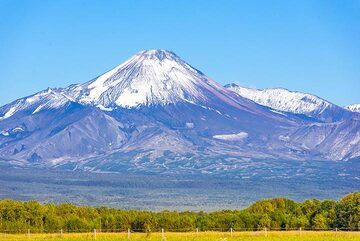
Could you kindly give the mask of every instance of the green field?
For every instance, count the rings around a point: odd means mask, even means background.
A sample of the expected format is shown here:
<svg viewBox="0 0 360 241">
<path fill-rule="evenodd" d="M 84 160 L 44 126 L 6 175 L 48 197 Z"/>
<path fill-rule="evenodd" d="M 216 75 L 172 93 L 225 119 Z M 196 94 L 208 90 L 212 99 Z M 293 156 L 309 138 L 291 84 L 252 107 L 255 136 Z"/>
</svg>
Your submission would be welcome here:
<svg viewBox="0 0 360 241">
<path fill-rule="evenodd" d="M 308 241 L 326 241 L 330 240 L 349 241 L 360 241 L 360 232 L 310 231 L 270 231 L 265 233 L 264 231 L 259 231 L 255 232 L 234 232 L 232 235 L 228 232 L 199 232 L 197 235 L 196 232 L 188 232 L 184 233 L 174 232 L 168 232 L 163 235 L 165 235 L 164 240 L 161 233 L 131 233 L 129 240 L 128 238 L 128 233 L 97 233 L 95 238 L 94 233 L 79 233 L 63 234 L 61 238 L 60 233 L 54 234 L 30 234 L 30 238 L 27 234 L 0 234 L 0 241 L 33 241 L 42 240 L 65 241 L 73 241 L 77 240 L 84 241 L 90 240 L 107 241 L 130 240 L 140 241 L 159 241 L 163 240 L 172 241 L 179 241 L 194 240 L 203 241 L 207 240 L 212 241 L 232 241 L 230 240 L 239 241 L 254 241 L 258 240 L 279 241 L 295 240 Z"/>
</svg>

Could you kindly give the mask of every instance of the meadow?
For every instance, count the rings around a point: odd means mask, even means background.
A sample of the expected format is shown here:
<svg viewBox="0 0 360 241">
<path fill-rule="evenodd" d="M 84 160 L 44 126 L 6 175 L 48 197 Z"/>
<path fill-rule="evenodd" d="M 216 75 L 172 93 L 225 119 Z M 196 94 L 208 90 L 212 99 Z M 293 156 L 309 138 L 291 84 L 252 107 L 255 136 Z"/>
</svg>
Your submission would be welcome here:
<svg viewBox="0 0 360 241">
<path fill-rule="evenodd" d="M 301 231 L 275 231 L 233 232 L 232 236 L 229 232 L 178 232 L 167 232 L 163 235 L 161 232 L 153 233 L 131 233 L 130 238 L 126 232 L 122 233 L 97 233 L 95 238 L 94 233 L 65 233 L 61 235 L 60 233 L 44 234 L 31 234 L 30 237 L 26 234 L 0 234 L 0 241 L 36 241 L 41 240 L 64 241 L 91 241 L 95 240 L 102 241 L 118 241 L 123 240 L 146 241 L 185 241 L 189 240 L 200 241 L 235 241 L 239 240 L 244 241 L 258 241 L 262 240 L 273 241 L 288 241 L 292 240 L 311 241 L 329 241 L 333 240 L 340 241 L 360 241 L 360 232 L 310 231 Z"/>
</svg>

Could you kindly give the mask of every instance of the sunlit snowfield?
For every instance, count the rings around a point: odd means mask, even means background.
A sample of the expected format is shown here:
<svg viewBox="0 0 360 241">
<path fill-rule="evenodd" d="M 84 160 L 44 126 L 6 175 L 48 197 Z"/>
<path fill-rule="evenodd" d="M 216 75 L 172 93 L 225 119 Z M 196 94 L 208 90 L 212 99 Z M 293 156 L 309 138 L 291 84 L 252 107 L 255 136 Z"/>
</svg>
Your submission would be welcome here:
<svg viewBox="0 0 360 241">
<path fill-rule="evenodd" d="M 103 241 L 129 240 L 140 241 L 158 241 L 162 240 L 173 241 L 184 241 L 188 240 L 209 241 L 255 241 L 259 240 L 278 241 L 298 240 L 305 241 L 329 241 L 334 240 L 345 241 L 356 241 L 360 240 L 360 232 L 310 231 L 269 231 L 265 233 L 264 231 L 258 231 L 254 232 L 234 232 L 232 235 L 228 232 L 199 232 L 197 235 L 196 232 L 188 232 L 182 233 L 166 232 L 163 237 L 161 233 L 131 233 L 130 238 L 129 238 L 127 233 L 97 233 L 95 238 L 94 233 L 81 233 L 63 234 L 61 237 L 60 233 L 56 234 L 31 234 L 30 237 L 26 234 L 19 234 L 15 235 L 5 234 L 0 234 L 0 239 L 4 241 L 20 241 L 24 240 L 31 241 L 45 240 L 64 241 L 73 241 L 77 240 L 84 241 L 96 240 Z"/>
</svg>

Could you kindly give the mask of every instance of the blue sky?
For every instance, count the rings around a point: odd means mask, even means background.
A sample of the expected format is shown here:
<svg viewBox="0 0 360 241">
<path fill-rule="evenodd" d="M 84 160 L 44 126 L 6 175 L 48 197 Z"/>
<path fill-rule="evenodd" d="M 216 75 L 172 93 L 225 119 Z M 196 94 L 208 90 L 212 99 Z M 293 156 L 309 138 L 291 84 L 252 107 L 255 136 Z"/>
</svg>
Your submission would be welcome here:
<svg viewBox="0 0 360 241">
<path fill-rule="evenodd" d="M 339 0 L 327 1 L 306 0 L 302 1 L 129 1 L 80 1 L 76 0 L 46 1 L 30 1 L 0 0 L 0 105 L 49 87 L 64 87 L 73 83 L 84 82 L 93 78 L 119 64 L 140 50 L 160 48 L 172 50 L 189 63 L 222 84 L 233 82 L 250 87 L 264 88 L 269 87 L 283 87 L 294 90 L 312 93 L 341 105 L 360 103 L 360 1 Z"/>
</svg>

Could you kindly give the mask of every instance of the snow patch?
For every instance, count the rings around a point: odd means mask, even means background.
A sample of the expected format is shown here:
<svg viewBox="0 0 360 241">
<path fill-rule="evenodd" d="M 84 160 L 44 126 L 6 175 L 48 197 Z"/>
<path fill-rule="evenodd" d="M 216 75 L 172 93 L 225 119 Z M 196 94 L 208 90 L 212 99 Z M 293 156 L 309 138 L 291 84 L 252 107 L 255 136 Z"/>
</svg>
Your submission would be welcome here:
<svg viewBox="0 0 360 241">
<path fill-rule="evenodd" d="M 270 111 L 274 113 L 279 114 L 285 116 L 287 115 L 282 112 L 271 109 Z"/>
<path fill-rule="evenodd" d="M 15 128 L 11 130 L 14 132 L 21 132 L 25 130 L 21 127 L 15 127 Z"/>
<path fill-rule="evenodd" d="M 222 140 L 237 141 L 243 140 L 247 138 L 248 137 L 248 133 L 244 132 L 240 132 L 236 134 L 224 134 L 214 135 L 213 138 Z"/>
<path fill-rule="evenodd" d="M 44 106 L 42 105 L 40 105 L 31 113 L 34 114 L 40 111 Z"/>
<path fill-rule="evenodd" d="M 98 108 L 105 111 L 113 111 L 113 108 L 109 107 L 103 107 L 105 106 L 98 104 L 100 105 L 95 106 Z"/>
<path fill-rule="evenodd" d="M 281 135 L 277 138 L 282 141 L 286 141 L 286 142 L 290 140 L 290 137 L 288 136 Z"/>
<path fill-rule="evenodd" d="M 2 120 L 6 119 L 10 117 L 14 114 L 16 113 L 16 107 L 14 106 L 10 108 L 4 115 L 5 116 L 0 117 L 0 120 Z"/>
<path fill-rule="evenodd" d="M 10 135 L 9 132 L 5 131 L 1 131 L 0 134 L 1 135 L 5 136 L 9 136 Z"/>
<path fill-rule="evenodd" d="M 188 129 L 190 129 L 194 128 L 194 123 L 188 122 L 185 124 Z"/>
</svg>

